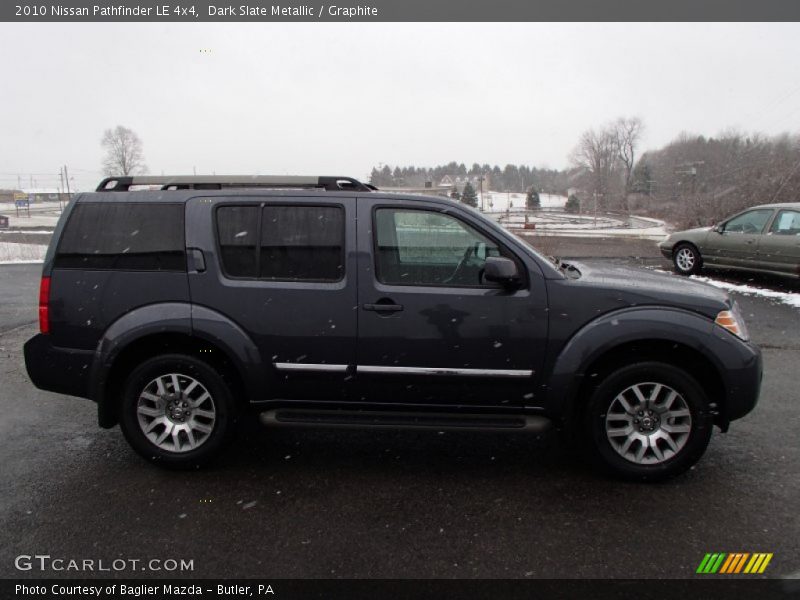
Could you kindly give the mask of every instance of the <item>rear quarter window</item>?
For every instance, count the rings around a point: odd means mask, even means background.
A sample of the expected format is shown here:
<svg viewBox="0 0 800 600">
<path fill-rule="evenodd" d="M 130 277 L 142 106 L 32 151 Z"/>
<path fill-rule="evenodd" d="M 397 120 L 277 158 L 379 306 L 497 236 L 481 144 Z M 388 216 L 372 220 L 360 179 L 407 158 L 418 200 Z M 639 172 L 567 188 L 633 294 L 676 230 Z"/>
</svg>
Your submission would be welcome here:
<svg viewBox="0 0 800 600">
<path fill-rule="evenodd" d="M 186 271 L 184 233 L 184 204 L 128 203 L 104 203 L 80 203 L 73 209 L 58 246 L 54 264 L 56 268 L 152 271 Z"/>
</svg>

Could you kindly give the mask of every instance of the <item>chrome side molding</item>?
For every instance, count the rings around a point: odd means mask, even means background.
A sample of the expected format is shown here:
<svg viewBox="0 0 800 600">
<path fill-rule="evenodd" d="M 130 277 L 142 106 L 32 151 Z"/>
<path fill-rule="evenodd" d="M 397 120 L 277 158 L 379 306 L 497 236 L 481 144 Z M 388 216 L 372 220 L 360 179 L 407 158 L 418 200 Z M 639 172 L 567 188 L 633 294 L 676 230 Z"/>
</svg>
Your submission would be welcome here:
<svg viewBox="0 0 800 600">
<path fill-rule="evenodd" d="M 533 370 L 487 369 L 453 368 L 443 367 L 402 367 L 359 365 L 355 368 L 357 373 L 374 374 L 422 375 L 441 376 L 493 377 L 516 378 L 532 377 Z"/>
<path fill-rule="evenodd" d="M 299 363 L 273 363 L 276 369 L 283 371 L 321 372 L 341 373 L 345 373 L 349 365 L 331 364 Z"/>
</svg>

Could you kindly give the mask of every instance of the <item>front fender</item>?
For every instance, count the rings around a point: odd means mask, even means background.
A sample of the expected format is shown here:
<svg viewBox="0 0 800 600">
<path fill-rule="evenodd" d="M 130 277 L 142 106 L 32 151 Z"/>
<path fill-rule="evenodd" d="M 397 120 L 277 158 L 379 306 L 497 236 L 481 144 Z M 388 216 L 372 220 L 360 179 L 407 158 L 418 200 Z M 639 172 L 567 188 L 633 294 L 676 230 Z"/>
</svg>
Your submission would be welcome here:
<svg viewBox="0 0 800 600">
<path fill-rule="evenodd" d="M 581 386 L 590 366 L 611 350 L 633 342 L 664 342 L 678 344 L 694 349 L 710 362 L 721 376 L 725 388 L 720 396 L 725 398 L 725 421 L 744 416 L 755 404 L 760 386 L 761 372 L 760 353 L 757 348 L 740 340 L 714 323 L 707 317 L 681 309 L 637 307 L 624 309 L 603 315 L 581 328 L 565 345 L 556 359 L 547 386 L 547 411 L 563 421 L 572 416 Z"/>
</svg>

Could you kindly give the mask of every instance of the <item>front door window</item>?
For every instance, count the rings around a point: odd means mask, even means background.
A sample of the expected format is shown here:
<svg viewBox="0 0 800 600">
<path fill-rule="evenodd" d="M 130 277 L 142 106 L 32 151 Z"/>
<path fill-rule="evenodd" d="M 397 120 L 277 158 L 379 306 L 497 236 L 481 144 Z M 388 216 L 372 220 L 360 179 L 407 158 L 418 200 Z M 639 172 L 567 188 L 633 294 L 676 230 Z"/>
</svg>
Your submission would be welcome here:
<svg viewBox="0 0 800 600">
<path fill-rule="evenodd" d="M 735 217 L 727 222 L 724 227 L 724 233 L 760 234 L 763 230 L 773 211 L 765 208 L 764 210 L 752 210 Z"/>
<path fill-rule="evenodd" d="M 482 279 L 486 257 L 502 255 L 496 244 L 464 223 L 448 215 L 429 211 L 382 208 L 376 211 L 376 256 L 378 280 L 383 284 L 394 285 L 473 287 L 495 287 Z"/>
</svg>

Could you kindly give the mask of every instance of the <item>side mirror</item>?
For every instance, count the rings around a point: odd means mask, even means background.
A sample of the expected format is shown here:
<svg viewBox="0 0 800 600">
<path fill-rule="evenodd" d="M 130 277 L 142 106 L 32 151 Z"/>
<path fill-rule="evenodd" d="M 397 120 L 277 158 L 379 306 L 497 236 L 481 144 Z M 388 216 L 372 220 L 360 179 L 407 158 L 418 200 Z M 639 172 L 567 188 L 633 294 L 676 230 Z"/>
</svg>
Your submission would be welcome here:
<svg viewBox="0 0 800 600">
<path fill-rule="evenodd" d="M 508 258 L 502 257 L 488 257 L 485 262 L 484 271 L 484 277 L 487 281 L 501 284 L 505 286 L 512 287 L 519 284 L 519 276 L 516 263 Z"/>
<path fill-rule="evenodd" d="M 724 225 L 721 223 L 717 223 L 717 224 L 713 226 L 712 231 L 713 231 L 719 234 L 722 234 L 724 230 Z"/>
</svg>

